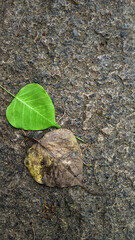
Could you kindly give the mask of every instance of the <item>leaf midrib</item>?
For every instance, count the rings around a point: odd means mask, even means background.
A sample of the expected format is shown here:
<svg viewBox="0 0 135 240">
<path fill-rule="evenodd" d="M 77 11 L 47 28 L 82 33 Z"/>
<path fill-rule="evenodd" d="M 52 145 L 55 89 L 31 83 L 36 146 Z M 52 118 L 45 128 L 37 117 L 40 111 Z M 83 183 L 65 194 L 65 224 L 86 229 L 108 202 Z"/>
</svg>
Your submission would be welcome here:
<svg viewBox="0 0 135 240">
<path fill-rule="evenodd" d="M 21 99 L 16 96 L 15 99 L 17 99 L 22 103 L 32 110 L 38 114 L 46 120 L 52 124 L 52 122 L 39 112 L 37 111 L 29 105 L 21 100 Z M 57 124 L 57 123 L 56 122 L 56 124 Z"/>
</svg>

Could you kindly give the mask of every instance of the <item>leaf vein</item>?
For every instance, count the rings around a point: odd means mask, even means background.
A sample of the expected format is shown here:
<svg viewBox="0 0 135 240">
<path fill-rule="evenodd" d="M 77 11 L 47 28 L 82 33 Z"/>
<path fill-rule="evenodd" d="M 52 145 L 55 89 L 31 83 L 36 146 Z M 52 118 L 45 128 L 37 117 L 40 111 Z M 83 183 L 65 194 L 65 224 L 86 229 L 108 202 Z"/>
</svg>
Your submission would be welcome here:
<svg viewBox="0 0 135 240">
<path fill-rule="evenodd" d="M 16 99 L 17 99 L 22 103 L 32 110 L 33 111 L 38 114 L 43 118 L 52 124 L 52 122 L 44 116 L 44 115 L 37 111 L 32 107 L 26 103 L 21 100 L 20 98 L 16 97 Z"/>
</svg>

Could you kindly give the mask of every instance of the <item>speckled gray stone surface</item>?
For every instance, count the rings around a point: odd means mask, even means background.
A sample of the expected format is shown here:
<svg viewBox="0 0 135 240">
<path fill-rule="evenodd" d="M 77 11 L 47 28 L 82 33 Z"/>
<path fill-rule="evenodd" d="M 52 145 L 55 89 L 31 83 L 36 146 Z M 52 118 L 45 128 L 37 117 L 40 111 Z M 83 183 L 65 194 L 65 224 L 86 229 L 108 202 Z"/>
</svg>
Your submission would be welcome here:
<svg viewBox="0 0 135 240">
<path fill-rule="evenodd" d="M 21 131 L 10 126 L 5 117 L 6 109 L 13 98 L 0 88 L 0 195 L 0 239 L 7 240 L 116 240 L 135 240 L 135 197 L 134 193 L 135 183 L 134 152 L 134 132 L 133 127 L 135 114 L 134 93 L 134 48 L 135 44 L 134 25 L 134 4 L 132 0 L 115 0 L 110 1 L 104 0 L 78 0 L 78 6 L 71 0 L 3 0 L 0 7 L 1 11 L 0 18 L 0 84 L 15 94 L 26 84 L 35 82 L 41 84 L 52 98 L 56 110 L 57 120 L 62 127 L 72 130 L 74 134 L 93 144 L 83 152 L 84 162 L 89 165 L 84 167 L 84 183 L 92 191 L 101 193 L 106 192 L 107 196 L 92 196 L 79 187 L 59 189 L 46 187 L 38 184 L 33 180 L 23 163 L 27 150 L 34 143 L 23 138 Z M 39 139 L 49 130 L 41 131 L 27 133 Z M 49 213 L 42 213 L 45 209 L 44 200 L 49 208 Z M 81 148 L 85 147 L 84 143 L 80 144 Z"/>
</svg>

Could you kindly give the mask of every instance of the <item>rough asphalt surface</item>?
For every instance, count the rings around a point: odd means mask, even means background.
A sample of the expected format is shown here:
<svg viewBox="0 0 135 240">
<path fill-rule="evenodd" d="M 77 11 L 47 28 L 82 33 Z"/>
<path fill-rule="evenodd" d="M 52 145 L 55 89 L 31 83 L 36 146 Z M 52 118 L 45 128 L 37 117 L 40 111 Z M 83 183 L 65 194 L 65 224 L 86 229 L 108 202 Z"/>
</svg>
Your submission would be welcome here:
<svg viewBox="0 0 135 240">
<path fill-rule="evenodd" d="M 135 181 L 133 127 L 135 114 L 134 91 L 134 48 L 135 44 L 134 29 L 134 4 L 132 0 L 78 0 L 78 5 L 72 0 L 2 0 L 0 8 L 0 83 L 15 95 L 26 84 L 35 82 L 41 84 L 52 98 L 56 111 L 56 120 L 63 127 L 71 130 L 76 135 L 92 144 L 83 152 L 84 162 L 84 183 L 92 192 L 108 193 L 104 196 L 93 196 L 80 187 L 58 189 L 46 187 L 35 182 L 24 165 L 24 160 L 27 150 L 34 143 L 23 137 L 21 130 L 13 128 L 8 122 L 5 115 L 7 107 L 13 98 L 0 88 L 0 224 L 0 239 L 6 240 L 135 240 Z M 27 132 L 27 134 L 39 139 L 50 130 Z M 86 148 L 85 144 L 80 143 L 81 149 Z"/>
</svg>

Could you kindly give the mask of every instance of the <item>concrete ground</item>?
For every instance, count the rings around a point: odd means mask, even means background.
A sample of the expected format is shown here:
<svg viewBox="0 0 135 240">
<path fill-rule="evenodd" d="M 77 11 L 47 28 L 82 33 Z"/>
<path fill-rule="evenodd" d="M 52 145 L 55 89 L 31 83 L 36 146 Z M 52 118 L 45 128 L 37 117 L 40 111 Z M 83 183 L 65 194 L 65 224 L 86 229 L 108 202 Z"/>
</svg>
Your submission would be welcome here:
<svg viewBox="0 0 135 240">
<path fill-rule="evenodd" d="M 15 95 L 24 86 L 29 83 L 40 83 L 48 93 L 53 101 L 56 111 L 56 118 L 61 127 L 69 129 L 75 134 L 91 144 L 83 153 L 84 163 L 84 183 L 90 191 L 108 194 L 104 196 L 93 196 L 80 187 L 58 189 L 46 187 L 35 182 L 24 165 L 24 161 L 28 148 L 34 143 L 23 137 L 20 129 L 13 128 L 6 119 L 6 109 L 13 98 L 0 88 L 0 202 L 0 239 L 5 240 L 129 240 L 135 239 L 135 197 L 134 193 L 135 183 L 134 152 L 134 133 L 133 129 L 135 104 L 134 99 L 134 48 L 135 44 L 134 29 L 134 4 L 132 0 L 77 0 L 78 4 L 71 0 L 3 0 L 0 7 L 1 11 L 0 18 L 0 84 L 10 91 Z M 39 139 L 51 129 L 41 131 L 28 131 L 28 135 Z M 85 144 L 79 143 L 81 148 L 85 148 Z"/>
</svg>

